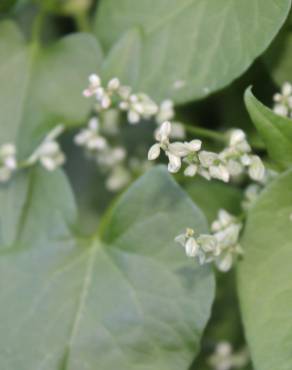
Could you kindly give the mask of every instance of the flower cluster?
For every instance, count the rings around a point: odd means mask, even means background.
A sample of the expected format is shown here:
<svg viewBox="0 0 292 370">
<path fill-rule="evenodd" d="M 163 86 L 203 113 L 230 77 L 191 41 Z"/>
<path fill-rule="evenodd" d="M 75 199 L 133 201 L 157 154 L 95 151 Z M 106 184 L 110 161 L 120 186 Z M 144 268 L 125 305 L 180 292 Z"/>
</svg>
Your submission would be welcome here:
<svg viewBox="0 0 292 370">
<path fill-rule="evenodd" d="M 149 96 L 144 93 L 133 93 L 132 88 L 121 84 L 118 78 L 112 78 L 107 84 L 103 84 L 100 77 L 95 74 L 89 75 L 89 85 L 83 92 L 84 97 L 95 97 L 96 104 L 95 107 L 99 118 L 95 117 L 90 120 L 87 127 L 83 129 L 75 136 L 74 140 L 77 145 L 84 147 L 86 151 L 94 155 L 98 164 L 103 170 L 109 173 L 106 183 L 106 187 L 112 191 L 116 191 L 127 185 L 137 171 L 137 167 L 132 160 L 133 158 L 129 158 L 126 167 L 126 150 L 121 147 L 112 147 L 109 142 L 108 136 L 117 135 L 119 132 L 118 127 L 119 113 L 124 111 L 127 115 L 127 119 L 130 124 L 136 124 L 142 120 L 152 119 L 159 125 L 166 120 L 172 120 L 174 117 L 174 103 L 170 100 L 164 100 L 160 104 L 156 104 Z M 185 134 L 183 125 L 178 122 L 173 122 L 172 132 L 171 137 L 184 138 Z M 148 168 L 150 164 L 140 163 L 140 169 Z"/>
<path fill-rule="evenodd" d="M 156 132 L 155 137 L 157 143 L 151 146 L 148 153 L 148 159 L 153 160 L 157 159 L 162 151 L 164 151 L 169 161 L 168 168 L 170 172 L 175 173 L 179 171 L 183 161 L 186 165 L 184 174 L 191 177 L 196 175 L 197 173 L 209 180 L 212 178 L 228 182 L 231 176 L 237 176 L 244 172 L 246 167 L 250 178 L 257 181 L 261 181 L 265 174 L 265 169 L 261 160 L 257 155 L 251 154 L 251 148 L 246 139 L 245 133 L 239 129 L 235 129 L 231 131 L 228 145 L 220 154 L 208 151 L 201 150 L 202 142 L 199 140 L 193 140 L 189 142 L 176 142 L 170 143 L 170 136 L 172 128 L 170 121 L 165 121 Z"/>
<path fill-rule="evenodd" d="M 280 93 L 276 93 L 273 97 L 274 103 L 273 111 L 277 114 L 281 116 L 292 117 L 292 84 L 288 82 L 285 82 L 282 86 L 281 91 Z"/>
<path fill-rule="evenodd" d="M 22 162 L 18 162 L 16 158 L 16 149 L 14 145 L 10 143 L 2 145 L 0 148 L 0 182 L 6 182 L 10 179 L 12 174 L 18 169 L 31 166 L 39 162 L 46 170 L 51 171 L 62 165 L 65 161 L 65 157 L 56 139 L 63 131 L 64 127 L 61 125 L 55 127 L 52 131 L 50 131 L 41 143 L 28 158 Z"/>
<path fill-rule="evenodd" d="M 221 209 L 218 214 L 218 218 L 212 223 L 211 228 L 212 234 L 196 234 L 193 229 L 187 228 L 185 233 L 178 235 L 175 239 L 175 241 L 182 245 L 185 249 L 187 256 L 192 257 L 196 257 L 201 265 L 207 263 L 214 262 L 218 269 L 223 272 L 229 271 L 237 257 L 238 256 L 242 255 L 243 251 L 238 241 L 242 225 L 237 218 L 231 215 L 225 210 Z"/>
<path fill-rule="evenodd" d="M 234 354 L 232 346 L 229 342 L 223 341 L 218 343 L 215 349 L 215 352 L 210 356 L 208 360 L 208 364 L 215 370 L 222 370 L 241 369 L 247 365 L 249 361 L 249 355 L 247 350 L 243 349 Z"/>
</svg>

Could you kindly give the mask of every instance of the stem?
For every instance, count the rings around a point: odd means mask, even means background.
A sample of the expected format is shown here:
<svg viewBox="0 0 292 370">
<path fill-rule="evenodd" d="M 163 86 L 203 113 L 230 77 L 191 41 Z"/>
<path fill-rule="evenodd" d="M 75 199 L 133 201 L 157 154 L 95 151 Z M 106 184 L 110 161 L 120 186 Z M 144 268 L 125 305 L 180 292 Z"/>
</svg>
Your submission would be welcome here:
<svg viewBox="0 0 292 370">
<path fill-rule="evenodd" d="M 183 124 L 183 125 L 187 132 L 188 132 L 195 135 L 200 137 L 209 139 L 220 142 L 224 144 L 226 144 L 227 140 L 226 135 L 223 133 L 215 132 L 212 130 L 196 126 L 186 125 L 188 124 Z"/>
<path fill-rule="evenodd" d="M 86 12 L 81 12 L 77 14 L 74 17 L 75 22 L 77 27 L 79 31 L 84 32 L 90 32 L 91 27 L 87 17 Z"/>
</svg>

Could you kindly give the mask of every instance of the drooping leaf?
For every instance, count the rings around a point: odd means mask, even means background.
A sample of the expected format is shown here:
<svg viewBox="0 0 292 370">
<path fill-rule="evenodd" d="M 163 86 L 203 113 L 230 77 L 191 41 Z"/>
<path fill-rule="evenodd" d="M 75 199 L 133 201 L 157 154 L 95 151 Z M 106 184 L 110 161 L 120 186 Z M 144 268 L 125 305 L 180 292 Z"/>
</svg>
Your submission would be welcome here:
<svg viewBox="0 0 292 370">
<path fill-rule="evenodd" d="M 265 106 L 255 98 L 250 88 L 245 91 L 245 103 L 250 116 L 265 144 L 271 159 L 281 167 L 284 168 L 288 167 L 292 165 L 292 120 L 288 118 L 280 116 L 276 114 Z"/>
<path fill-rule="evenodd" d="M 2 303 L 0 307 L 1 328 L 0 339 L 0 357 L 1 367 L 6 370 L 29 370 L 33 369 L 54 370 L 110 370 L 115 369 L 126 370 L 139 368 L 144 370 L 187 370 L 198 349 L 201 334 L 209 317 L 214 293 L 214 279 L 209 268 L 200 267 L 191 259 L 186 258 L 184 251 L 173 242 L 174 236 L 186 226 L 195 227 L 200 231 L 206 230 L 206 222 L 201 212 L 173 181 L 164 169 L 156 168 L 149 172 L 135 183 L 121 198 L 106 218 L 98 235 L 88 239 L 77 238 L 72 231 L 77 216 L 70 189 L 62 173 L 47 174 L 41 169 L 34 169 L 27 180 L 23 174 L 16 177 L 12 187 L 0 187 L 1 209 L 0 226 L 0 298 Z"/>
<path fill-rule="evenodd" d="M 76 34 L 67 36 L 46 49 L 36 48 L 32 45 L 27 45 L 17 27 L 12 22 L 6 21 L 0 24 L 0 77 L 2 82 L 0 92 L 0 108 L 1 112 L 0 121 L 1 132 L 0 143 L 9 141 L 16 142 L 21 154 L 28 155 L 31 149 L 35 146 L 39 139 L 49 128 L 60 122 L 67 124 L 79 123 L 86 118 L 90 108 L 91 102 L 82 97 L 82 91 L 87 84 L 87 78 L 89 74 L 96 71 L 101 62 L 101 52 L 97 42 L 92 36 L 85 34 Z"/>
<path fill-rule="evenodd" d="M 292 297 L 292 271 L 291 267 L 292 253 L 292 223 L 291 219 L 292 209 L 292 172 L 288 171 L 282 175 L 263 192 L 257 202 L 248 215 L 247 223 L 242 242 L 245 253 L 243 261 L 240 265 L 238 277 L 238 286 L 244 325 L 253 362 L 256 370 L 290 370 L 292 366 L 291 350 L 292 346 L 292 315 L 291 311 Z"/>
<path fill-rule="evenodd" d="M 248 1 L 244 0 L 233 1 L 203 0 L 141 0 L 137 1 L 127 0 L 102 0 L 97 10 L 96 21 L 96 34 L 101 40 L 104 46 L 108 49 L 119 39 L 122 33 L 133 27 L 140 26 L 144 33 L 143 54 L 140 78 L 140 89 L 148 93 L 157 99 L 171 98 L 180 103 L 201 98 L 225 86 L 245 71 L 257 56 L 263 52 L 277 33 L 289 12 L 291 1 L 259 0 Z"/>
</svg>

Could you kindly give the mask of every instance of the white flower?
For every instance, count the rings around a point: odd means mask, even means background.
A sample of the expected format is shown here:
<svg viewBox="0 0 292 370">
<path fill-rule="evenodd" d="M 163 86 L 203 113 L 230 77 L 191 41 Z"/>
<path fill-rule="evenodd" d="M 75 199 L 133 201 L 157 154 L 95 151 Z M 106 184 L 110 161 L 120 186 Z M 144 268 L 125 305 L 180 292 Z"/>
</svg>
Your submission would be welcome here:
<svg viewBox="0 0 292 370">
<path fill-rule="evenodd" d="M 62 133 L 64 129 L 64 125 L 58 125 L 48 133 L 46 137 L 28 159 L 27 164 L 31 165 L 39 161 L 43 166 L 43 167 L 49 171 L 53 171 L 58 167 L 64 164 L 65 160 L 65 156 L 61 150 L 60 146 L 55 139 Z"/>
<path fill-rule="evenodd" d="M 246 210 L 248 210 L 254 204 L 258 197 L 260 193 L 262 188 L 261 185 L 257 184 L 251 184 L 245 189 L 244 194 L 244 198 L 241 204 L 243 209 Z"/>
<path fill-rule="evenodd" d="M 106 181 L 106 188 L 110 191 L 115 192 L 120 190 L 126 186 L 127 185 L 128 185 L 131 180 L 131 175 L 129 171 L 124 167 L 119 165 L 119 166 L 114 167 L 112 171 Z"/>
<path fill-rule="evenodd" d="M 218 212 L 218 214 L 217 218 L 211 225 L 211 230 L 214 232 L 220 231 L 228 226 L 233 222 L 234 222 L 235 218 L 225 210 L 224 209 L 220 209 Z"/>
<path fill-rule="evenodd" d="M 229 342 L 223 341 L 218 343 L 213 354 L 209 357 L 208 362 L 212 369 L 217 370 L 222 370 L 241 369 L 247 365 L 249 361 L 249 355 L 247 350 L 243 349 L 234 354 L 233 348 Z"/>
<path fill-rule="evenodd" d="M 170 136 L 170 138 L 177 139 L 185 139 L 186 135 L 185 129 L 182 123 L 178 122 L 172 122 L 172 128 Z"/>
<path fill-rule="evenodd" d="M 265 168 L 259 156 L 255 155 L 253 155 L 250 157 L 251 161 L 248 171 L 250 178 L 256 181 L 261 181 L 264 179 L 265 173 Z"/>
<path fill-rule="evenodd" d="M 88 127 L 84 129 L 83 129 L 74 137 L 74 141 L 77 145 L 82 146 L 83 146 L 90 151 L 97 151 L 104 150 L 107 146 L 107 142 L 105 138 L 98 133 L 99 129 L 99 122 L 97 118 L 92 118 L 89 120 Z"/>
<path fill-rule="evenodd" d="M 169 160 L 168 169 L 169 172 L 174 173 L 178 172 L 181 167 L 181 158 L 179 156 L 175 155 L 168 151 L 166 151 L 166 154 Z"/>
<path fill-rule="evenodd" d="M 124 147 L 118 146 L 119 147 L 112 148 L 108 147 L 104 150 L 98 153 L 97 158 L 97 163 L 106 169 L 112 168 L 116 166 L 125 160 L 127 153 Z"/>
<path fill-rule="evenodd" d="M 91 74 L 88 79 L 89 80 L 89 84 L 88 88 L 83 91 L 83 95 L 86 97 L 90 97 L 97 93 L 96 92 L 101 86 L 101 80 L 99 76 L 95 74 Z"/>
<path fill-rule="evenodd" d="M 190 177 L 191 177 L 195 176 L 198 170 L 198 166 L 195 164 L 191 164 L 187 166 L 184 171 L 184 175 Z"/>
<path fill-rule="evenodd" d="M 282 93 L 276 93 L 273 97 L 275 104 L 273 108 L 273 111 L 277 114 L 283 116 L 289 116 L 291 115 L 292 103 L 292 87 L 291 83 L 287 82 L 286 82 L 282 85 L 281 92 Z"/>
<path fill-rule="evenodd" d="M 7 143 L 0 146 L 0 182 L 4 182 L 8 181 L 11 177 L 12 173 L 17 169 L 16 150 L 15 146 L 11 143 Z"/>
<path fill-rule="evenodd" d="M 138 123 L 142 118 L 146 119 L 150 118 L 156 114 L 158 110 L 156 103 L 147 95 L 142 93 L 136 94 L 131 94 L 127 97 L 127 92 L 130 90 L 124 91 L 120 91 L 120 95 L 124 100 L 121 101 L 119 105 L 120 109 L 128 112 L 127 116 L 129 123 L 134 124 Z"/>
<path fill-rule="evenodd" d="M 168 121 L 173 119 L 174 115 L 174 105 L 173 101 L 168 99 L 169 100 L 166 100 L 162 101 L 159 107 L 158 111 L 156 115 L 156 121 L 161 124 L 162 123 L 165 121 Z"/>
<path fill-rule="evenodd" d="M 160 154 L 160 144 L 156 143 L 157 144 L 152 145 L 149 150 L 148 153 L 148 160 L 154 160 L 158 158 Z"/>
</svg>

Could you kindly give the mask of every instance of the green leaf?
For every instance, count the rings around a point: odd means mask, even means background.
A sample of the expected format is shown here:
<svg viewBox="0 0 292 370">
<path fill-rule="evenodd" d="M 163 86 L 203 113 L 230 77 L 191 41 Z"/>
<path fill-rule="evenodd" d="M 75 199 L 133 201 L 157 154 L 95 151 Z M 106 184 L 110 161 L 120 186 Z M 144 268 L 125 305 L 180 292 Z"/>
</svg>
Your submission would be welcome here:
<svg viewBox="0 0 292 370">
<path fill-rule="evenodd" d="M 62 122 L 68 124 L 79 123 L 83 121 L 89 112 L 91 102 L 82 97 L 82 91 L 87 84 L 88 75 L 96 70 L 101 63 L 101 52 L 97 42 L 92 36 L 85 34 L 76 34 L 65 37 L 53 45 L 45 49 L 35 49 L 34 45 L 27 46 L 19 31 L 13 23 L 7 21 L 0 24 L 0 76 L 2 84 L 0 90 L 0 106 L 1 114 L 0 118 L 1 136 L 0 143 L 9 141 L 16 142 L 22 155 L 27 155 L 48 128 Z"/>
<path fill-rule="evenodd" d="M 272 76 L 273 79 L 277 84 L 282 85 L 284 82 L 292 80 L 292 69 L 291 65 L 292 49 L 292 33 L 291 31 L 292 19 L 290 15 L 285 25 L 263 57 L 263 60 Z"/>
<path fill-rule="evenodd" d="M 195 99 L 200 99 L 225 86 L 245 71 L 257 57 L 265 50 L 279 30 L 288 14 L 292 0 L 277 1 L 273 0 L 255 0 L 251 1 L 241 0 L 234 1 L 230 0 L 223 1 L 213 0 L 118 0 L 102 0 L 97 10 L 96 21 L 96 34 L 108 50 L 119 38 L 121 34 L 131 28 L 140 26 L 144 33 L 143 55 L 140 78 L 140 89 L 148 93 L 156 99 L 172 98 L 176 103 L 182 103 Z"/>
<path fill-rule="evenodd" d="M 0 349 L 1 367 L 6 370 L 29 370 L 33 369 L 54 370 L 113 370 L 145 369 L 150 370 L 187 370 L 198 350 L 200 338 L 209 316 L 214 293 L 214 279 L 209 267 L 199 267 L 192 259 L 188 259 L 183 250 L 174 241 L 174 236 L 186 226 L 195 227 L 200 231 L 206 230 L 206 221 L 200 211 L 171 178 L 163 168 L 155 168 L 138 180 L 120 199 L 105 219 L 101 232 L 90 239 L 77 238 L 72 231 L 76 217 L 75 206 L 69 186 L 61 172 L 48 174 L 38 167 L 30 175 L 28 180 L 21 174 L 10 187 L 0 187 L 1 214 L 0 301 L 0 316 L 1 320 Z"/>
<path fill-rule="evenodd" d="M 243 261 L 240 265 L 238 277 L 238 285 L 244 324 L 249 345 L 256 370 L 290 370 L 292 366 L 291 348 L 292 338 L 292 317 L 291 313 L 292 295 L 292 271 L 291 267 L 292 251 L 292 223 L 291 219 L 292 209 L 292 172 L 288 171 L 282 175 L 263 191 L 256 204 L 251 210 L 247 219 L 247 223 L 242 242 L 245 253 Z"/>
<path fill-rule="evenodd" d="M 123 84 L 129 85 L 134 88 L 138 81 L 140 69 L 141 45 L 141 33 L 138 28 L 133 28 L 124 34 L 118 41 L 111 49 L 106 57 L 102 66 L 102 75 L 103 79 L 107 81 L 113 77 L 117 77 L 121 80 Z"/>
<path fill-rule="evenodd" d="M 241 208 L 240 203 L 242 199 L 242 192 L 237 188 L 231 185 L 220 182 L 215 180 L 209 181 L 202 178 L 196 178 L 193 182 L 188 184 L 186 188 L 188 193 L 192 199 L 200 208 L 204 212 L 210 224 L 217 217 L 218 209 L 223 208 L 235 215 L 239 213 Z"/>
<path fill-rule="evenodd" d="M 256 99 L 251 90 L 251 87 L 245 91 L 245 103 L 250 116 L 265 144 L 272 160 L 282 168 L 286 168 L 292 165 L 292 120 L 288 118 L 277 115 L 271 110 L 266 107 Z"/>
</svg>

